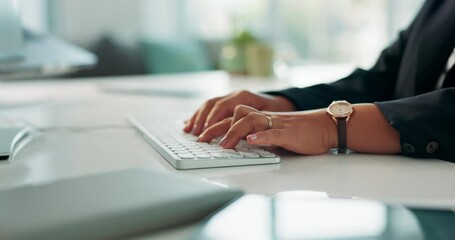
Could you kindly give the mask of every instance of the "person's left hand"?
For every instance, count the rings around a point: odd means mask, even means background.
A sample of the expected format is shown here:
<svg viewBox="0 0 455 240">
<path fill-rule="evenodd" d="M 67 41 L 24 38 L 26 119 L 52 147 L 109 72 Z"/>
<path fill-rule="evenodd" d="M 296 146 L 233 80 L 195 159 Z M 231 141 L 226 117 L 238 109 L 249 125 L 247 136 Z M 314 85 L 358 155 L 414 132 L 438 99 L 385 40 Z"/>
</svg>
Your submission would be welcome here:
<svg viewBox="0 0 455 240">
<path fill-rule="evenodd" d="M 313 155 L 325 153 L 333 147 L 336 147 L 336 125 L 324 110 L 318 110 L 302 112 L 284 113 L 280 113 L 262 112 L 251 107 L 240 105 L 235 108 L 234 114 L 232 118 L 228 118 L 214 125 L 207 129 L 199 136 L 198 141 L 204 142 L 208 142 L 217 137 L 225 135 L 225 137 L 220 141 L 220 145 L 225 148 L 234 148 L 240 140 L 246 138 L 249 144 L 256 145 L 269 145 L 278 146 L 290 151 L 302 154 Z M 269 130 L 269 121 L 268 116 L 272 122 L 272 126 Z"/>
</svg>

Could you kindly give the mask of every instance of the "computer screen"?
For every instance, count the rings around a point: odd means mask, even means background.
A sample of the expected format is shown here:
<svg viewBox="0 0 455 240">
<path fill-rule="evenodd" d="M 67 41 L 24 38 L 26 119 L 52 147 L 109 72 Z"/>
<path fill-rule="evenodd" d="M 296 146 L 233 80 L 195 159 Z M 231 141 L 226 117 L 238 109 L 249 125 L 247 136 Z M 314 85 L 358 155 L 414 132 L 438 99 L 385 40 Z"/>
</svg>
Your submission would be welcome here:
<svg viewBox="0 0 455 240">
<path fill-rule="evenodd" d="M 23 35 L 18 14 L 16 9 L 14 7 L 14 1 L 10 0 L 0 0 L 0 31 L 1 35 L 0 40 L 0 64 L 14 62 L 19 61 L 23 59 L 25 54 L 24 47 Z"/>
<path fill-rule="evenodd" d="M 64 41 L 48 33 L 41 33 L 29 30 L 23 23 L 22 19 L 26 18 L 28 13 L 23 11 L 25 6 L 31 6 L 17 0 L 0 0 L 0 80 L 23 79 L 28 79 L 52 76 L 62 75 L 77 71 L 81 69 L 93 67 L 96 63 L 97 59 L 95 55 L 70 43 Z"/>
</svg>

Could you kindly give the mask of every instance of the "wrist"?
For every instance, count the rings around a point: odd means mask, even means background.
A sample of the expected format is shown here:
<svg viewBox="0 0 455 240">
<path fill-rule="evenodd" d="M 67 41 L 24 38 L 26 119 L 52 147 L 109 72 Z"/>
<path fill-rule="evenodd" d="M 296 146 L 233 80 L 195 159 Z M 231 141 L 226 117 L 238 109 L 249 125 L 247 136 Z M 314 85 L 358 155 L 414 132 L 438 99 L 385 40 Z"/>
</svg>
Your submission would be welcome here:
<svg viewBox="0 0 455 240">
<path fill-rule="evenodd" d="M 332 118 L 336 126 L 336 130 L 337 138 L 336 142 L 338 153 L 347 153 L 347 125 L 351 115 L 354 111 L 352 104 L 344 100 L 338 100 L 332 102 L 326 109 L 327 114 Z"/>
<path fill-rule="evenodd" d="M 320 129 L 322 140 L 323 147 L 327 149 L 327 151 L 333 148 L 337 148 L 338 147 L 337 128 L 336 123 L 332 118 L 330 115 L 329 116 L 325 110 L 326 109 L 322 109 L 314 112 L 313 113 L 318 115 L 318 123 L 320 123 L 319 127 L 321 127 Z"/>
<path fill-rule="evenodd" d="M 297 110 L 293 103 L 288 99 L 286 97 L 280 96 L 275 96 L 273 100 L 274 104 L 273 105 L 274 111 L 288 112 L 295 111 Z"/>
</svg>

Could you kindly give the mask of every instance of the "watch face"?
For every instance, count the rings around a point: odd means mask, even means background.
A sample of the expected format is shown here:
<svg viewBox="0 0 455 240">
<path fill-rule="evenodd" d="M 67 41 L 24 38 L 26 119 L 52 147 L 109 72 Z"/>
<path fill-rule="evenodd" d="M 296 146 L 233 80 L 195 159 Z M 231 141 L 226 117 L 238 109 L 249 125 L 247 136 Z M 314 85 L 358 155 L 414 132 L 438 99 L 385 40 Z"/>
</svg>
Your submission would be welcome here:
<svg viewBox="0 0 455 240">
<path fill-rule="evenodd" d="M 327 109 L 327 112 L 331 115 L 335 117 L 345 117 L 352 113 L 353 109 L 352 110 L 352 106 L 349 102 L 345 101 L 334 101 L 332 104 L 331 103 Z"/>
</svg>

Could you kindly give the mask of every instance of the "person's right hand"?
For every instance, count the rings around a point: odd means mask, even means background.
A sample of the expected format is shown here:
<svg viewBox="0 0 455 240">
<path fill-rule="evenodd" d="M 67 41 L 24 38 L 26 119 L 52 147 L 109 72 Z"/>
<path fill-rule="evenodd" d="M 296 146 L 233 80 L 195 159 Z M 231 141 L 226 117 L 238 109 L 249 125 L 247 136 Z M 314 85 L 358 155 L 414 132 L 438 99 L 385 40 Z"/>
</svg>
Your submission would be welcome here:
<svg viewBox="0 0 455 240">
<path fill-rule="evenodd" d="M 188 133 L 192 132 L 196 136 L 200 135 L 205 129 L 222 120 L 233 115 L 235 107 L 241 104 L 249 106 L 261 111 L 271 111 L 275 112 L 290 111 L 296 110 L 294 105 L 285 97 L 262 94 L 258 94 L 243 90 L 226 95 L 227 96 L 213 98 L 205 102 L 193 115 L 185 124 L 184 131 Z"/>
</svg>

